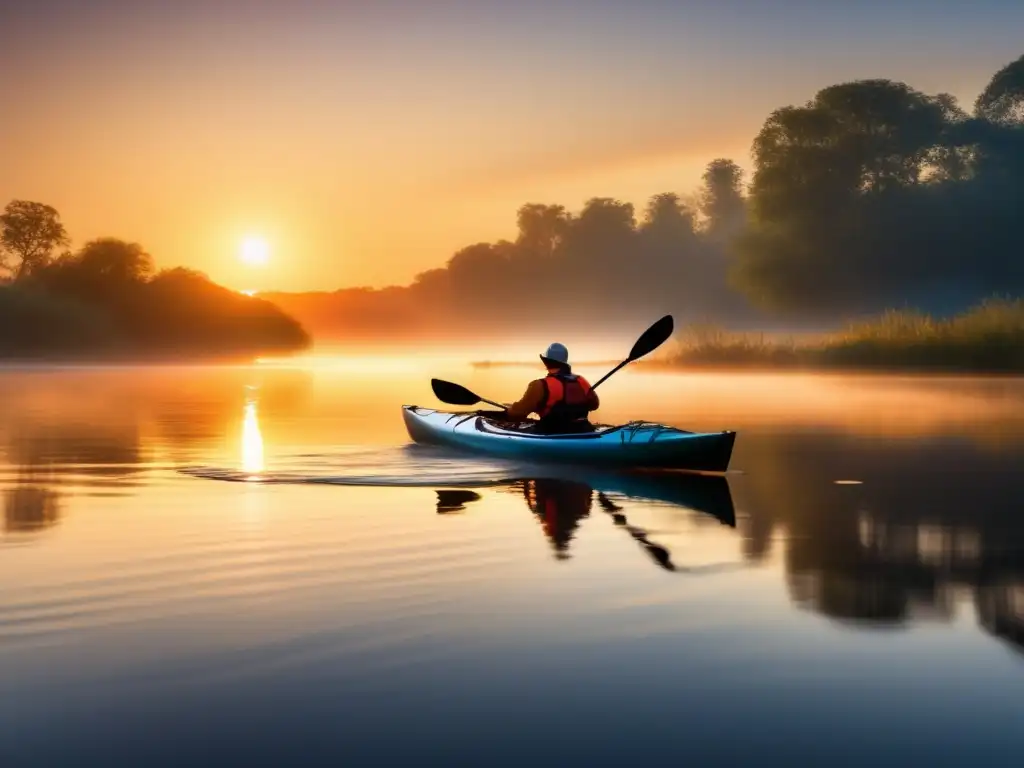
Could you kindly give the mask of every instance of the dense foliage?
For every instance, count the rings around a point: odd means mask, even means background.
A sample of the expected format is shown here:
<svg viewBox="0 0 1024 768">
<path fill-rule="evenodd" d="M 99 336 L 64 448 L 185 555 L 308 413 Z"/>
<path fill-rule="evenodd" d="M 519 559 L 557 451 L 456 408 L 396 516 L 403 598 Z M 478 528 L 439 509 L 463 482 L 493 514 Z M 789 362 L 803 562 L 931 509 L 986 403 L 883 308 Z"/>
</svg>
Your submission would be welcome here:
<svg viewBox="0 0 1024 768">
<path fill-rule="evenodd" d="M 749 197 L 749 226 L 737 242 L 736 282 L 746 293 L 767 306 L 821 315 L 908 305 L 947 313 L 991 293 L 1020 294 L 1024 289 L 1024 266 L 1019 235 L 1024 204 L 1024 60 L 1023 56 L 998 72 L 978 99 L 973 115 L 966 114 L 947 93 L 929 96 L 900 83 L 884 80 L 857 81 L 824 89 L 803 107 L 786 107 L 771 114 L 754 144 L 755 171 Z"/>
<path fill-rule="evenodd" d="M 7 249 L 19 258 L 8 284 L 0 287 L 0 356 L 26 358 L 45 356 L 75 357 L 118 356 L 155 358 L 185 356 L 248 357 L 265 353 L 282 353 L 306 347 L 310 340 L 302 327 L 270 302 L 246 296 L 212 283 L 203 274 L 179 268 L 154 273 L 152 258 L 140 245 L 111 238 L 92 240 L 76 252 L 52 256 L 52 250 L 68 241 L 54 209 L 39 204 L 16 201 L 7 207 L 8 217 L 14 217 L 20 235 L 8 237 L 11 218 L 2 220 L 4 240 L 26 244 L 22 251 Z"/>
</svg>

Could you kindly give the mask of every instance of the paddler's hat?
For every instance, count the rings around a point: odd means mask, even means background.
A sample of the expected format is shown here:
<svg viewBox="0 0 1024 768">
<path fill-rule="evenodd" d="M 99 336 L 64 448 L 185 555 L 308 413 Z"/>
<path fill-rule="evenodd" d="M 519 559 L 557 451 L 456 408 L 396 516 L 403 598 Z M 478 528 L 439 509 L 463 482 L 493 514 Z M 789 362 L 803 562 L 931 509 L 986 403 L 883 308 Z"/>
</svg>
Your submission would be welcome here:
<svg viewBox="0 0 1024 768">
<path fill-rule="evenodd" d="M 540 355 L 540 359 L 549 367 L 569 367 L 569 357 L 567 348 L 561 344 L 556 342 L 549 345 L 546 351 Z"/>
</svg>

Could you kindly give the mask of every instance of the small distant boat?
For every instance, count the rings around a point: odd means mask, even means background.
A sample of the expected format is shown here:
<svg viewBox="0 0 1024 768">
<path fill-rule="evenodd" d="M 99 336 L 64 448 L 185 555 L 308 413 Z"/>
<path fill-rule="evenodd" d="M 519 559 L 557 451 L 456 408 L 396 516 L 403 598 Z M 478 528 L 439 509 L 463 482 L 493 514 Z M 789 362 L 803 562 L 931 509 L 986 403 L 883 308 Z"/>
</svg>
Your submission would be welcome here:
<svg viewBox="0 0 1024 768">
<path fill-rule="evenodd" d="M 403 409 L 404 422 L 412 439 L 417 442 L 442 445 L 479 454 L 523 461 L 558 462 L 630 469 L 676 469 L 722 473 L 727 470 L 736 436 L 734 431 L 707 433 L 689 432 L 672 427 L 648 422 L 632 422 L 617 426 L 597 426 L 594 432 L 574 434 L 539 434 L 472 412 L 439 411 L 408 404 Z"/>
</svg>

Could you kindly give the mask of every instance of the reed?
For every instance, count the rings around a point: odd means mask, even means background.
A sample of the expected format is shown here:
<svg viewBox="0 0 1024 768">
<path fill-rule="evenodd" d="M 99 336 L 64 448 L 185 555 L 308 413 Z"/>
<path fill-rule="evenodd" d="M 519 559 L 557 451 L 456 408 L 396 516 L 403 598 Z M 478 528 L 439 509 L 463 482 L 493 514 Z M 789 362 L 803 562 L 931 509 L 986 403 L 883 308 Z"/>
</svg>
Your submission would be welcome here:
<svg viewBox="0 0 1024 768">
<path fill-rule="evenodd" d="M 947 318 L 939 318 L 913 311 L 890 310 L 871 320 L 852 323 L 842 331 L 813 340 L 767 338 L 761 333 L 734 333 L 712 325 L 692 325 L 682 328 L 674 340 L 674 345 L 650 364 L 674 367 L 757 368 L 790 367 L 821 368 L 874 368 L 1009 372 L 1024 371 L 1024 299 L 991 298 L 960 314 Z"/>
</svg>

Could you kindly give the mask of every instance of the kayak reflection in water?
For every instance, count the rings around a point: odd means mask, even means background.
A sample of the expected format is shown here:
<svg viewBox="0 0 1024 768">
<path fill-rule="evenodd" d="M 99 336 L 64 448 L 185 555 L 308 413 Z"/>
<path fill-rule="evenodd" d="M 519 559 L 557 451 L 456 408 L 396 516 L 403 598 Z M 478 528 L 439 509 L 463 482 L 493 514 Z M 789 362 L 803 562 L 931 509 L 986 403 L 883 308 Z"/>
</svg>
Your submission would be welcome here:
<svg viewBox="0 0 1024 768">
<path fill-rule="evenodd" d="M 610 498 L 608 493 L 623 497 L 666 503 L 712 516 L 728 527 L 736 528 L 735 513 L 727 480 L 722 477 L 662 474 L 600 475 L 585 478 L 591 482 L 558 478 L 537 478 L 507 482 L 503 487 L 508 490 L 521 492 L 530 510 L 537 516 L 557 558 L 561 560 L 569 559 L 570 545 L 582 520 L 591 514 L 595 492 L 599 508 L 611 515 L 615 524 L 627 531 L 659 567 L 669 571 L 695 574 L 742 567 L 741 563 L 714 564 L 695 567 L 685 567 L 675 564 L 666 548 L 651 541 L 643 528 L 629 524 L 621 506 Z M 476 492 L 464 489 L 437 490 L 437 513 L 442 514 L 464 511 L 466 505 L 482 498 Z"/>
<path fill-rule="evenodd" d="M 588 382 L 581 376 L 572 373 L 567 347 L 557 342 L 550 345 L 540 358 L 547 371 L 547 376 L 530 382 L 525 393 L 520 400 L 508 406 L 501 418 L 516 422 L 524 421 L 534 412 L 540 417 L 534 431 L 550 434 L 560 434 L 593 431 L 593 426 L 589 421 L 589 413 L 598 409 L 600 401 Z"/>
</svg>

